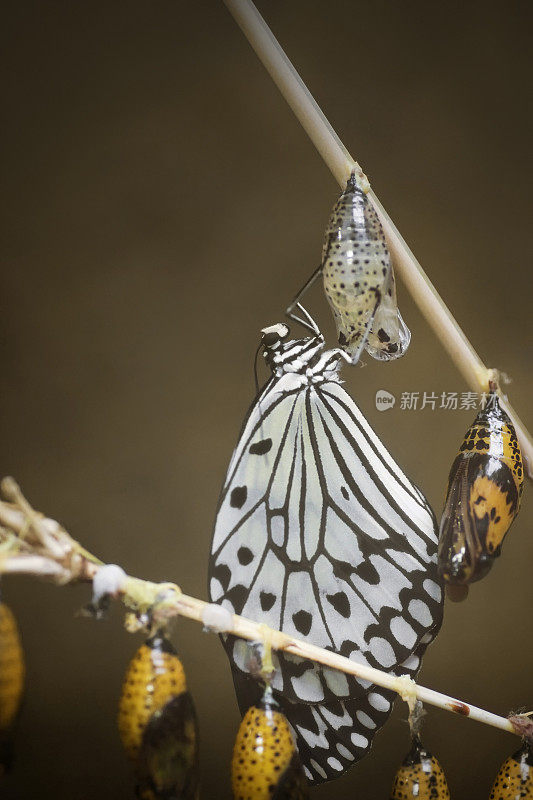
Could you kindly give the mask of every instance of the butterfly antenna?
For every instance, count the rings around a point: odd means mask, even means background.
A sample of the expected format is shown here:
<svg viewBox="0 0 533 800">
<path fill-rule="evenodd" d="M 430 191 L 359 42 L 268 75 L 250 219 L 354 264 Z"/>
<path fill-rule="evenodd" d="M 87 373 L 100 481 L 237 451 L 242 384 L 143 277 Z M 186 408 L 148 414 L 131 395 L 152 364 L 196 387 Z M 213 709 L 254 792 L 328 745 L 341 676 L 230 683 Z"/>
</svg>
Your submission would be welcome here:
<svg viewBox="0 0 533 800">
<path fill-rule="evenodd" d="M 263 418 L 261 413 L 260 394 L 260 389 L 258 375 L 258 358 L 259 354 L 263 347 L 263 343 L 261 341 L 255 353 L 254 362 L 254 376 L 256 392 L 257 403 L 258 409 L 260 413 L 260 436 L 263 437 Z"/>
<path fill-rule="evenodd" d="M 256 392 L 256 396 L 260 395 L 259 394 L 259 390 L 258 367 L 258 357 L 261 350 L 263 346 L 261 341 L 255 353 L 254 362 L 254 376 Z"/>
</svg>

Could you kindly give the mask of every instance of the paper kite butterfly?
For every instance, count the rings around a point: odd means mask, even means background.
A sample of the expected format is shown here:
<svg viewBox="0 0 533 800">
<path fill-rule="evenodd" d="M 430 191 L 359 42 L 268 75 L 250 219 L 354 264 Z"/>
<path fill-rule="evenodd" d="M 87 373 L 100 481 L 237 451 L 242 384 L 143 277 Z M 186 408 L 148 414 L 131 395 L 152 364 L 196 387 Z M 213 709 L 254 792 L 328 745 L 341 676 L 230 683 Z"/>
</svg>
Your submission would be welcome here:
<svg viewBox="0 0 533 800">
<path fill-rule="evenodd" d="M 312 337 L 287 342 L 288 328 L 282 324 L 263 329 L 264 356 L 273 373 L 249 411 L 221 493 L 213 538 L 209 574 L 211 599 L 230 610 L 393 674 L 417 674 L 424 651 L 441 627 L 442 595 L 437 569 L 437 530 L 434 515 L 423 495 L 397 465 L 339 381 L 340 364 L 348 356 L 340 349 L 324 351 L 324 339 L 309 316 Z M 388 718 L 395 694 L 356 678 L 288 654 L 273 655 L 276 669 L 272 684 L 275 697 L 295 731 L 298 750 L 309 781 L 318 783 L 337 777 L 369 750 L 374 735 Z M 224 640 L 242 713 L 260 700 L 261 688 L 248 672 L 248 644 L 229 635 Z"/>
</svg>

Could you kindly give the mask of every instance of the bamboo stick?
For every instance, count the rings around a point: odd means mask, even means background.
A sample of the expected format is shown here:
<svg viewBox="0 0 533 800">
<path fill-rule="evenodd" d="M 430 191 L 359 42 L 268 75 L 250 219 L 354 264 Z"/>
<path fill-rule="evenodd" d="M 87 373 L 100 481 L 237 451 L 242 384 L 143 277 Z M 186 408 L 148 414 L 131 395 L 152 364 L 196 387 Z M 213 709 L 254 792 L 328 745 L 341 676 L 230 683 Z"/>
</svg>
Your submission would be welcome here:
<svg viewBox="0 0 533 800">
<path fill-rule="evenodd" d="M 397 677 L 314 645 L 306 640 L 298 639 L 238 615 L 231 615 L 231 625 L 222 631 L 250 641 L 264 641 L 266 635 L 274 649 L 290 653 L 342 671 L 403 695 L 406 689 L 405 678 Z M 512 724 L 508 719 L 497 715 L 468 703 L 412 682 L 412 693 L 422 702 L 462 716 L 466 716 L 477 721 L 505 731 L 516 733 Z M 214 605 L 182 594 L 176 601 L 176 610 L 178 614 L 203 623 L 206 610 Z"/>
<path fill-rule="evenodd" d="M 225 4 L 339 184 L 343 189 L 352 171 L 360 168 L 343 144 L 251 0 L 224 0 Z M 396 269 L 423 315 L 472 391 L 488 392 L 489 379 L 494 378 L 494 371 L 486 367 L 440 296 L 373 191 L 369 191 L 369 197 L 380 217 Z M 533 441 L 528 431 L 508 401 L 503 397 L 502 405 L 513 421 L 521 447 L 527 474 L 533 480 Z"/>
<path fill-rule="evenodd" d="M 139 620 L 146 616 L 155 624 L 164 624 L 172 616 L 182 616 L 193 620 L 218 633 L 228 633 L 253 642 L 268 642 L 273 649 L 290 653 L 342 671 L 398 693 L 407 701 L 416 696 L 420 701 L 503 730 L 521 734 L 512 721 L 437 691 L 418 685 L 406 676 L 398 677 L 319 647 L 303 639 L 298 639 L 244 617 L 231 614 L 227 609 L 184 594 L 177 585 L 169 583 L 156 583 L 129 576 L 117 565 L 104 565 L 79 543 L 56 521 L 46 518 L 32 508 L 13 479 L 9 478 L 1 481 L 1 489 L 8 502 L 0 501 L 0 574 L 25 574 L 50 580 L 60 585 L 82 582 L 93 582 L 93 602 L 96 606 L 105 594 L 121 599 L 125 606 L 133 612 L 134 625 L 129 618 L 127 625 L 129 630 L 137 630 L 141 624 Z M 26 537 L 30 523 L 54 531 L 53 547 Z"/>
</svg>

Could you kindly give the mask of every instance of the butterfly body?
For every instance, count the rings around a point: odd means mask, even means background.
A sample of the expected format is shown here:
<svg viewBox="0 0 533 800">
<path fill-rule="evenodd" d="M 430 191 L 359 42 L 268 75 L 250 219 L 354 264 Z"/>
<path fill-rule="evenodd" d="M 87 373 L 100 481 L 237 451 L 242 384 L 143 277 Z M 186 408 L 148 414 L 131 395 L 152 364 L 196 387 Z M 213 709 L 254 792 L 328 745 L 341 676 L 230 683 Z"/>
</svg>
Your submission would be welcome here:
<svg viewBox="0 0 533 800">
<path fill-rule="evenodd" d="M 322 257 L 322 272 L 325 292 L 334 316 L 339 343 L 356 361 L 364 345 L 374 358 L 387 360 L 399 357 L 406 351 L 410 340 L 410 334 L 397 309 L 395 281 L 389 253 L 380 221 L 374 208 L 353 175 L 349 180 L 346 188 L 334 207 L 325 234 Z"/>
<path fill-rule="evenodd" d="M 453 584 L 468 584 L 481 579 L 488 573 L 495 559 L 500 553 L 503 540 L 519 510 L 523 484 L 523 468 L 519 446 L 514 428 L 507 414 L 501 408 L 495 393 L 466 433 L 460 451 L 451 467 L 446 500 L 440 527 L 439 568 L 445 580 Z"/>
<path fill-rule="evenodd" d="M 265 354 L 273 375 L 252 405 L 228 469 L 217 512 L 209 571 L 211 599 L 228 609 L 370 665 L 401 674 L 416 674 L 423 652 L 441 625 L 442 599 L 436 567 L 437 532 L 434 517 L 422 494 L 401 471 L 340 383 L 339 371 L 344 355 L 340 350 L 325 351 L 321 335 L 306 339 L 276 343 Z M 309 780 L 317 782 L 336 777 L 368 751 L 375 731 L 388 719 L 394 694 L 333 670 L 288 654 L 276 654 L 273 684 L 275 697 L 296 732 L 298 748 Z M 229 636 L 224 641 L 230 660 L 242 713 L 261 696 L 255 681 L 248 675 L 248 645 Z"/>
</svg>

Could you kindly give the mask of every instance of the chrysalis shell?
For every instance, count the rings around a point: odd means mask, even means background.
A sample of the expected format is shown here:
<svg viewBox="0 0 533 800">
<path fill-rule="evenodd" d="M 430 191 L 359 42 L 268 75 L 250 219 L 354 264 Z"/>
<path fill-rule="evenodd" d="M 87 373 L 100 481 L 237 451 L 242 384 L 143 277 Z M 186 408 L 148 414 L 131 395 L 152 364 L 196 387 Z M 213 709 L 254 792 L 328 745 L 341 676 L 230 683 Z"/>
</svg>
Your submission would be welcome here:
<svg viewBox="0 0 533 800">
<path fill-rule="evenodd" d="M 120 735 L 127 754 L 135 764 L 137 783 L 137 796 L 143 800 L 169 800 L 178 796 L 181 800 L 196 800 L 198 792 L 198 726 L 193 701 L 187 689 L 184 669 L 171 643 L 162 635 L 155 635 L 139 648 L 130 664 L 125 677 L 119 708 L 118 722 Z"/>
<path fill-rule="evenodd" d="M 384 286 L 382 299 L 376 311 L 373 322 L 370 328 L 365 348 L 372 357 L 378 360 L 386 361 L 398 358 L 405 354 L 409 346 L 411 338 L 411 333 L 404 321 L 397 306 L 396 289 L 394 272 L 391 267 L 388 286 Z"/>
<path fill-rule="evenodd" d="M 403 355 L 409 345 L 410 334 L 398 311 L 393 270 L 382 227 L 375 209 L 352 175 L 332 211 L 325 234 L 322 258 L 322 270 L 325 293 L 334 315 L 339 343 L 352 357 L 357 356 L 365 343 L 368 351 L 373 357 L 382 360 L 389 360 Z"/>
<path fill-rule="evenodd" d="M 417 735 L 413 739 L 411 749 L 404 760 L 394 779 L 390 800 L 449 800 L 450 795 L 446 779 L 440 763 L 432 754 L 423 747 Z"/>
<path fill-rule="evenodd" d="M 18 628 L 14 615 L 6 604 L 0 602 L 0 775 L 9 770 L 12 759 L 12 744 L 13 730 L 16 723 L 21 704 L 24 686 L 25 670 L 24 655 Z"/>
<path fill-rule="evenodd" d="M 508 416 L 501 408 L 496 394 L 491 394 L 486 406 L 478 415 L 466 433 L 459 452 L 451 468 L 445 504 L 440 526 L 439 558 L 439 572 L 450 584 L 468 584 L 481 579 L 488 573 L 495 559 L 500 555 L 502 542 L 519 509 L 523 485 L 523 468 L 520 448 L 514 427 Z"/>
<path fill-rule="evenodd" d="M 529 746 L 525 743 L 518 751 L 504 761 L 496 777 L 489 796 L 489 800 L 533 800 L 533 754 Z"/>
<path fill-rule="evenodd" d="M 284 715 L 280 712 L 267 689 L 263 698 L 257 705 L 249 708 L 242 720 L 235 742 L 232 761 L 232 784 L 234 800 L 306 800 L 309 796 L 308 786 L 289 725 Z"/>
</svg>

